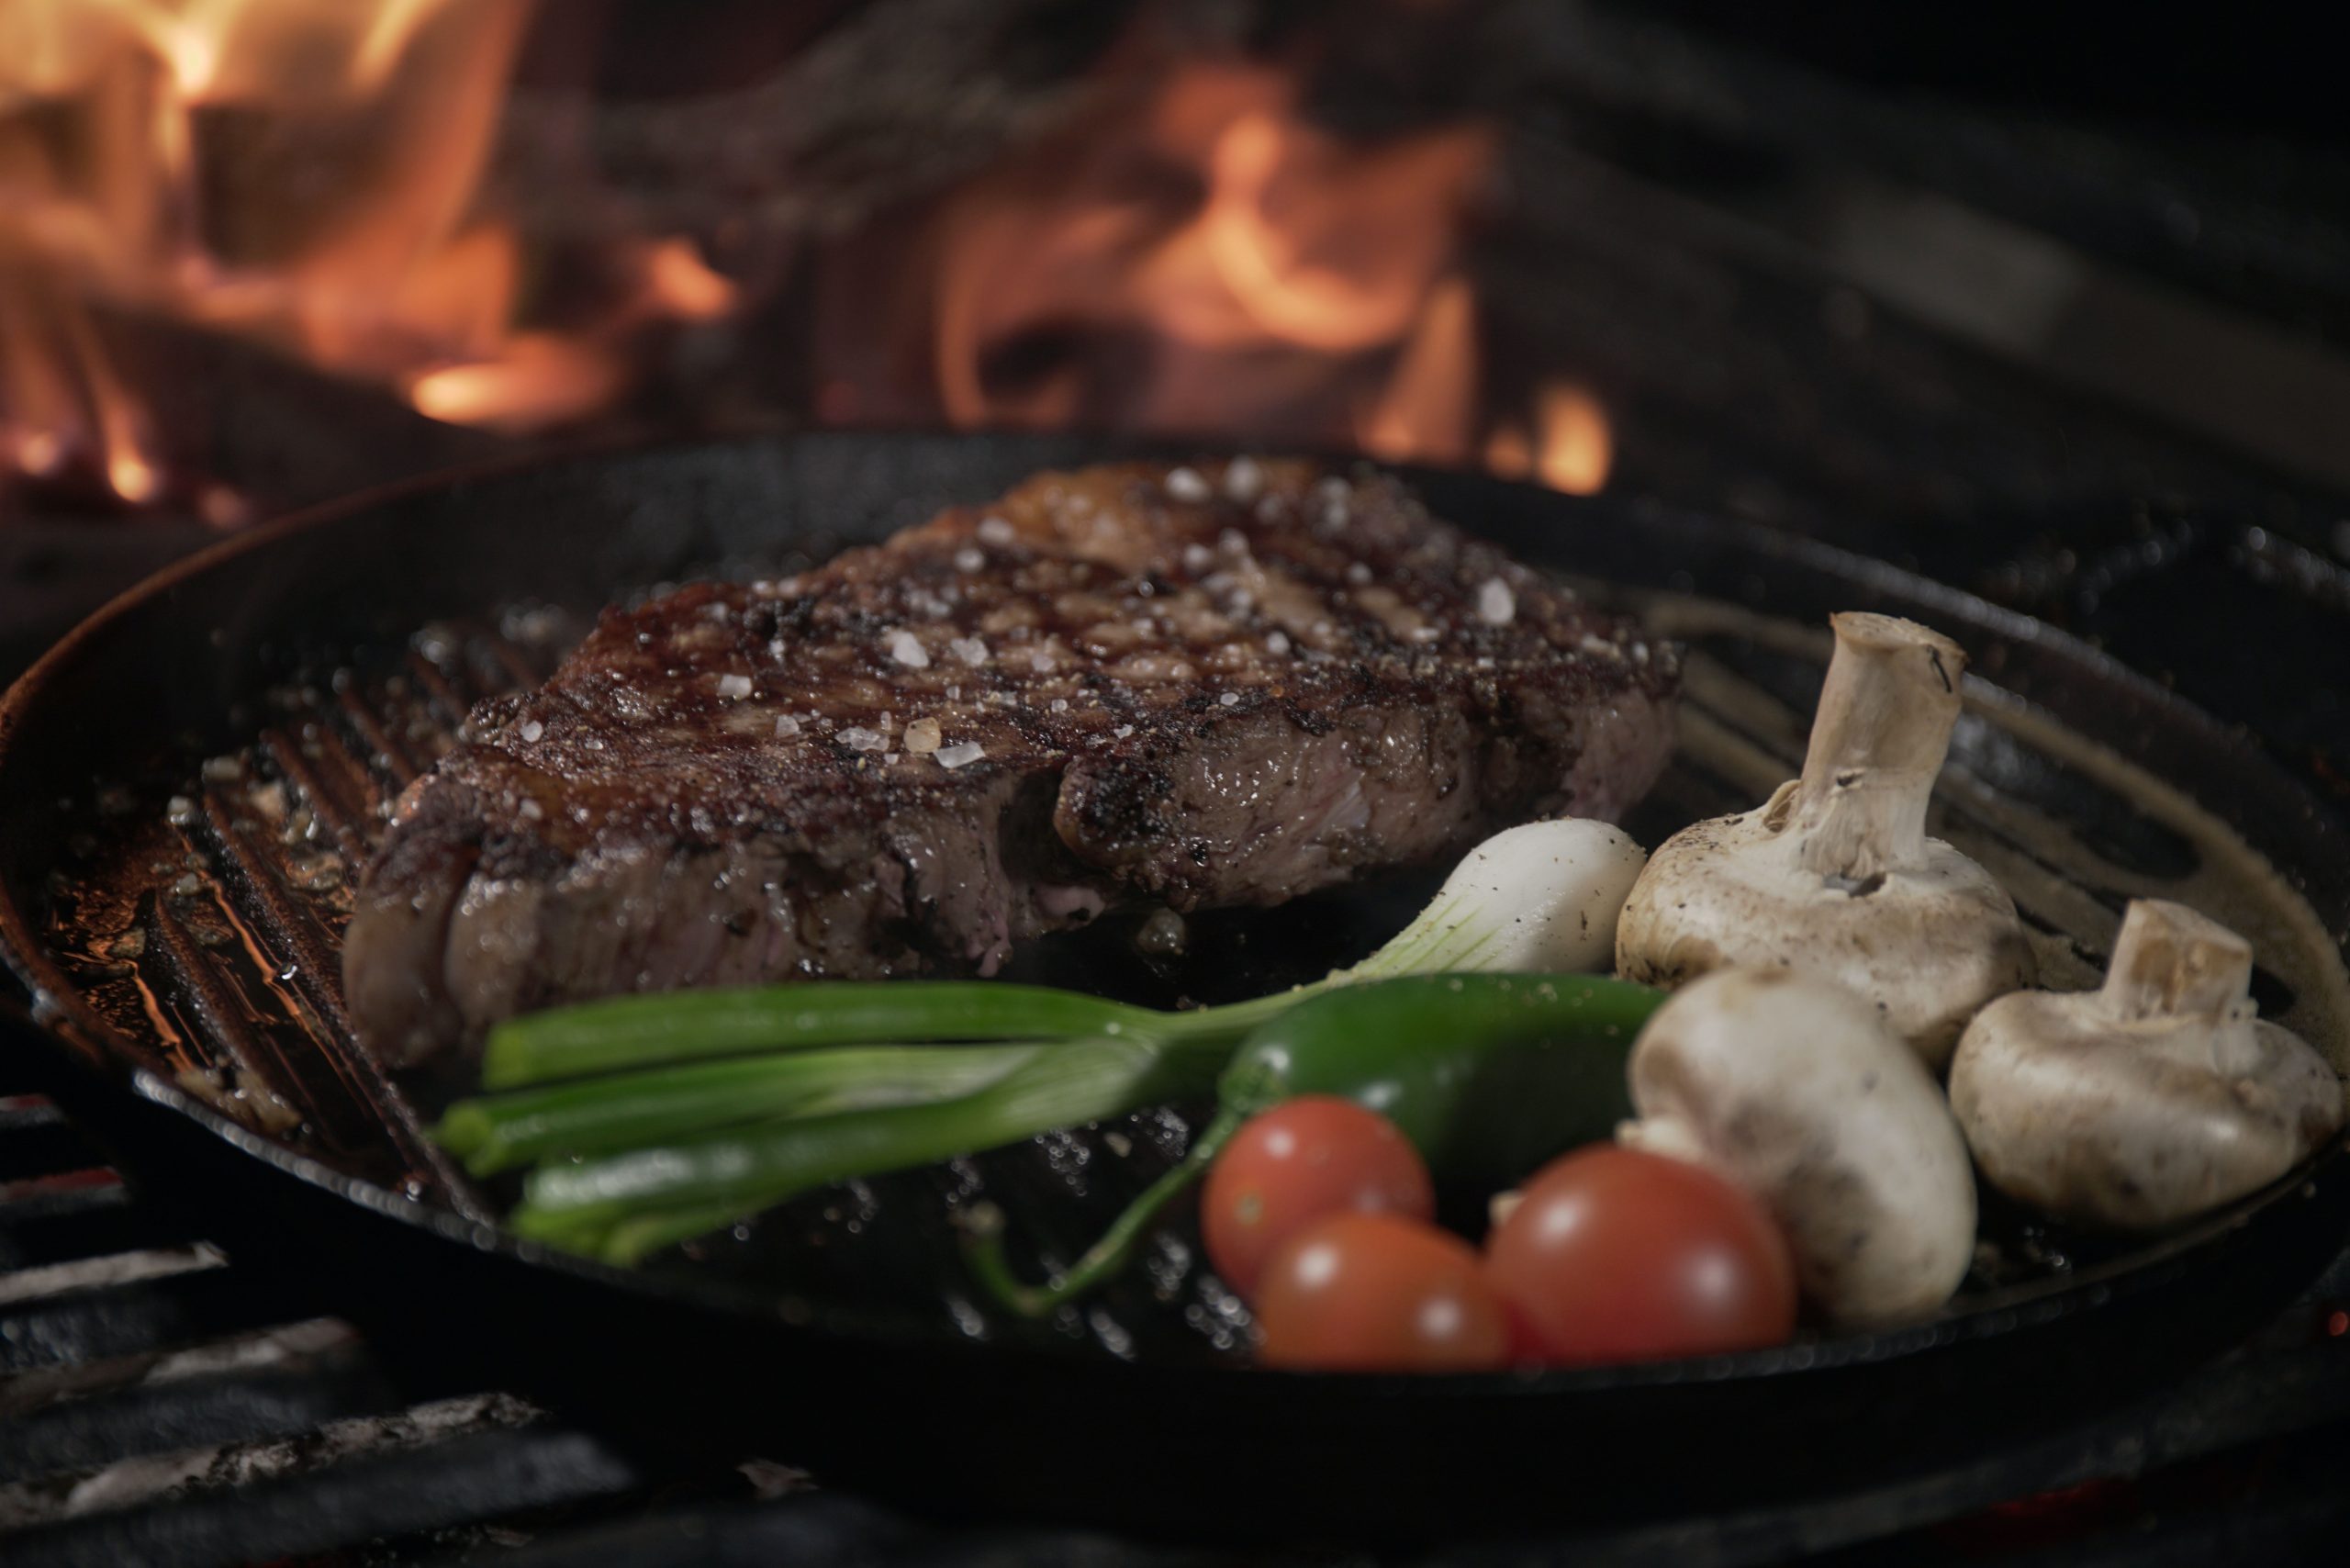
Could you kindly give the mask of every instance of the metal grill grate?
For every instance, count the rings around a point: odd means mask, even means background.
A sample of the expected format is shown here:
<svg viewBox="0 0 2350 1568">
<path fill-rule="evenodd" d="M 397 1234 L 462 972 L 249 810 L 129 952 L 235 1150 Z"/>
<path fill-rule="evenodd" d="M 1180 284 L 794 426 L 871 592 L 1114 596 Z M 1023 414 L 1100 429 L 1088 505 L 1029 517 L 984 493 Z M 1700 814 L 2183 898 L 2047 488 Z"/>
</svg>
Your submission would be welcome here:
<svg viewBox="0 0 2350 1568">
<path fill-rule="evenodd" d="M 794 1473 L 762 1465 L 671 1490 L 658 1514 L 647 1514 L 646 1482 L 601 1444 L 506 1394 L 473 1393 L 409 1403 L 348 1327 L 245 1276 L 210 1246 L 162 1226 L 50 1103 L 28 1095 L 0 1102 L 0 1558 L 13 1565 L 223 1564 L 292 1556 L 330 1563 L 424 1562 L 537 1542 L 516 1561 L 576 1563 L 670 1560 L 687 1540 L 742 1540 L 759 1560 L 823 1561 L 838 1552 L 912 1539 L 912 1529 L 845 1499 L 805 1496 L 733 1522 L 753 1499 L 797 1485 Z M 610 1534 L 596 1524 L 623 1509 L 640 1515 Z"/>
</svg>

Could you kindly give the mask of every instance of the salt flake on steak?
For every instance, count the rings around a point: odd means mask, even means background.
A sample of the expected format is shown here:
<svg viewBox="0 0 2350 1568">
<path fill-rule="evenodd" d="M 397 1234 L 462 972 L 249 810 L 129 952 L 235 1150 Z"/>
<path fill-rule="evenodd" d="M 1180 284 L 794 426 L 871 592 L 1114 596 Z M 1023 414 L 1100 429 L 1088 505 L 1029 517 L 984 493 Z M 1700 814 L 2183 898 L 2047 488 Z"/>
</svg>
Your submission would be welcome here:
<svg viewBox="0 0 2350 1568">
<path fill-rule="evenodd" d="M 1508 584 L 1498 577 L 1486 579 L 1480 588 L 1477 599 L 1477 613 L 1480 621 L 1492 626 L 1507 626 L 1515 620 L 1516 609 L 1516 598 Z"/>
</svg>

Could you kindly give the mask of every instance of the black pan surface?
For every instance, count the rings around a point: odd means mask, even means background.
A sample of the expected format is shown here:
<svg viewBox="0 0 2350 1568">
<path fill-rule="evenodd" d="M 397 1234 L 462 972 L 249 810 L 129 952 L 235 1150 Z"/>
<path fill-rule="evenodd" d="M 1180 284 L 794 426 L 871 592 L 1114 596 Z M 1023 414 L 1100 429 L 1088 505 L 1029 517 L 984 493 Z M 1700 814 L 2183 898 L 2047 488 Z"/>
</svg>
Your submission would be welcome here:
<svg viewBox="0 0 2350 1568">
<path fill-rule="evenodd" d="M 1049 1251 L 1082 1236 L 1181 1144 L 1163 1117 L 1100 1137 L 796 1204 L 699 1265 L 623 1276 L 515 1243 L 428 1153 L 404 1108 L 431 1085 L 386 1086 L 334 1040 L 333 901 L 203 812 L 259 778 L 201 770 L 274 726 L 295 741 L 251 765 L 370 831 L 362 784 L 381 794 L 430 758 L 426 735 L 385 733 L 386 715 L 432 706 L 409 675 L 385 708 L 383 672 L 409 670 L 420 628 L 504 627 L 508 663 L 552 655 L 571 613 L 687 572 L 824 554 L 1104 449 L 1075 439 L 829 434 L 606 454 L 404 487 L 258 531 L 149 582 L 77 630 L 0 702 L 0 943 L 35 995 L 41 1030 L 11 1029 L 6 1047 L 72 1063 L 58 1088 L 162 1202 L 186 1204 L 220 1240 L 375 1331 L 428 1385 L 494 1382 L 599 1421 L 645 1454 L 766 1451 L 929 1509 L 1075 1518 L 1174 1532 L 1382 1540 L 1794 1499 L 1872 1482 L 2050 1422 L 2170 1375 L 2250 1328 L 2339 1249 L 2350 1212 L 2339 1148 L 2229 1214 L 2147 1247 L 2121 1250 L 1997 1216 L 1979 1276 L 1947 1316 L 1895 1333 L 1816 1337 L 1775 1351 L 1669 1366 L 1449 1379 L 1298 1378 L 1236 1365 L 1239 1320 L 1169 1251 L 1168 1275 L 1029 1338 L 954 1310 L 938 1222 L 943 1182 L 979 1183 L 1041 1219 L 1030 1245 Z M 1698 651 L 1683 763 L 1634 826 L 1650 842 L 1686 819 L 1757 799 L 1798 751 L 1831 609 L 1915 614 L 1959 636 L 1986 681 L 1963 725 L 1937 829 L 1991 861 L 2034 918 L 2057 970 L 2085 983 L 2128 895 L 2181 895 L 2248 929 L 2264 957 L 2263 1007 L 2335 1047 L 2346 1015 L 2339 935 L 2350 927 L 2350 852 L 2338 823 L 2298 784 L 2213 721 L 2072 640 L 1896 569 L 1753 527 L 1611 500 L 1578 500 L 1466 475 L 1413 475 L 1439 513 L 1628 600 Z M 1107 970 L 1134 993 L 1259 987 L 1364 948 L 1411 907 L 1405 888 L 1208 933 L 1212 974 Z M 232 928 L 102 873 L 133 842 L 148 857 L 163 799 Z M 95 950 L 82 939 L 111 919 L 143 934 L 140 949 Z M 249 997 L 221 952 L 245 951 L 278 979 Z M 328 713 L 340 750 L 301 742 L 300 714 Z M 355 753 L 366 779 L 329 778 Z"/>
</svg>

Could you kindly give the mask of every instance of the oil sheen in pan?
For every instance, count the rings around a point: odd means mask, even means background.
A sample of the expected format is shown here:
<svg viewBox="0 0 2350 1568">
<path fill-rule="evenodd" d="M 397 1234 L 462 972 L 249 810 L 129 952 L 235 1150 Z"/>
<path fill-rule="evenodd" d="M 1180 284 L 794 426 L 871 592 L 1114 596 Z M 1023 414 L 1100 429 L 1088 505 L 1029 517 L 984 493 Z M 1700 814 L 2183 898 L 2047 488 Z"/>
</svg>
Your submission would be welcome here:
<svg viewBox="0 0 2350 1568">
<path fill-rule="evenodd" d="M 464 702 L 533 679 L 557 655 L 561 634 L 542 618 L 508 617 L 501 627 L 420 633 L 403 669 L 351 675 L 285 691 L 266 730 L 237 758 L 174 758 L 149 784 L 100 791 L 52 902 L 51 940 L 113 1024 L 172 1074 L 261 1130 L 296 1141 L 349 1170 L 448 1200 L 413 1148 L 385 1148 L 360 1100 L 379 1092 L 344 1029 L 332 958 L 351 892 L 391 795 L 446 746 Z M 2143 768 L 1978 681 L 1938 793 L 1931 829 L 1990 868 L 2010 890 L 2036 935 L 2049 984 L 2093 985 L 2128 897 L 2171 896 L 2211 913 L 2255 941 L 2263 1012 L 2307 1036 L 2341 1067 L 2350 1062 L 2350 980 L 2315 913 L 2278 873 L 2218 819 Z M 761 1223 L 697 1249 L 701 1263 L 788 1294 L 892 1313 L 938 1314 L 978 1338 L 1001 1332 L 956 1289 L 949 1209 L 986 1191 L 1014 1215 L 1028 1249 L 1066 1255 L 1181 1151 L 1187 1130 L 1181 1108 L 798 1200 Z M 1651 845 L 1692 820 L 1749 809 L 1799 768 L 1810 707 L 1830 644 L 1827 632 L 1710 600 L 1658 596 L 1643 606 L 1651 627 L 1691 646 L 1676 763 L 1628 825 Z M 1313 906 L 1199 919 L 1183 961 L 1136 956 L 1115 929 L 1038 946 L 1024 965 L 1030 979 L 1098 984 L 1141 1001 L 1220 1000 L 1294 981 L 1366 951 L 1407 918 L 1426 889 L 1401 885 L 1321 898 Z M 1192 1265 L 1197 1249 L 1181 1224 L 1169 1229 L 1131 1285 L 1049 1330 L 1116 1355 L 1224 1355 L 1243 1343 L 1246 1311 Z M 2043 1279 L 2118 1250 L 2114 1243 L 2064 1235 L 1992 1203 L 1973 1290 Z"/>
</svg>

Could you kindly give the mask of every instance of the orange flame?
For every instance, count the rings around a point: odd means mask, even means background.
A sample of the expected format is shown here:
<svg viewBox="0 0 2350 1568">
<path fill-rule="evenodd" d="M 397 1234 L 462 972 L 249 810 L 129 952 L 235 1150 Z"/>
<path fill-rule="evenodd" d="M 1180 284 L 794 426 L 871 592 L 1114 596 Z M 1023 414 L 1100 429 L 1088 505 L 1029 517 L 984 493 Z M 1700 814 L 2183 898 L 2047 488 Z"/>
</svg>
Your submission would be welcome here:
<svg viewBox="0 0 2350 1568">
<path fill-rule="evenodd" d="M 1193 62 L 1169 73 L 1150 94 L 1126 96 L 1102 119 L 978 178 L 943 205 L 918 243 L 887 237 L 888 258 L 847 249 L 842 287 L 856 297 L 878 262 L 899 260 L 914 298 L 835 312 L 845 319 L 925 336 L 915 353 L 875 351 L 849 329 L 818 400 L 824 417 L 920 420 L 932 411 L 908 397 L 899 366 L 920 363 L 931 374 L 935 411 L 958 427 L 1089 424 L 1273 443 L 1352 444 L 1383 459 L 1466 463 L 1486 454 L 1496 467 L 1582 493 L 1604 484 L 1609 458 L 1606 417 L 1590 396 L 1567 386 L 1544 388 L 1531 411 L 1541 451 L 1520 424 L 1489 428 L 1482 397 L 1479 299 L 1462 253 L 1462 233 L 1495 154 L 1494 136 L 1483 124 L 1451 125 L 1365 143 L 1317 127 L 1299 110 L 1297 76 L 1268 66 Z"/>
<path fill-rule="evenodd" d="M 1294 110 L 1295 77 L 1263 66 L 1201 65 L 1175 73 L 1144 106 L 1138 150 L 1116 133 L 1088 138 L 1096 151 L 1065 177 L 1068 149 L 1058 147 L 977 182 L 945 210 L 934 244 L 934 363 L 943 410 L 955 424 L 1062 424 L 1123 403 L 1121 423 L 1169 430 L 1238 431 L 1255 424 L 1278 439 L 1347 439 L 1349 427 L 1280 429 L 1284 416 L 1318 380 L 1334 384 L 1340 411 L 1360 398 L 1381 451 L 1393 455 L 1462 455 L 1454 416 L 1415 420 L 1436 383 L 1466 386 L 1457 362 L 1473 349 L 1473 298 L 1455 269 L 1458 224 L 1491 158 L 1491 135 L 1481 126 L 1450 127 L 1364 148 L 1309 124 Z M 1066 322 L 1094 345 L 1147 344 L 1141 367 L 1068 364 L 1026 383 L 990 376 L 990 363 L 1007 344 Z M 1196 201 L 1170 203 L 1160 194 L 1187 174 L 1200 181 Z M 1370 388 L 1401 354 L 1398 387 L 1383 399 Z M 1139 378 L 1113 390 L 1097 384 L 1113 374 Z"/>
<path fill-rule="evenodd" d="M 1579 387 L 1555 381 L 1543 386 L 1537 397 L 1535 420 L 1539 444 L 1531 444 L 1525 426 L 1502 424 L 1491 434 L 1484 452 L 1485 464 L 1494 474 L 1512 478 L 1536 478 L 1551 488 L 1575 495 L 1594 495 L 1603 488 L 1613 465 L 1613 437 L 1610 424 L 1597 401 Z"/>
<path fill-rule="evenodd" d="M 1390 462 L 1423 457 L 1456 460 L 1469 450 L 1477 390 L 1477 352 L 1474 335 L 1474 296 L 1465 280 L 1451 276 L 1435 288 L 1378 401 L 1357 429 L 1362 449 Z"/>
<path fill-rule="evenodd" d="M 588 319 L 562 331 L 525 325 L 531 308 L 521 239 L 486 207 L 482 188 L 532 0 L 9 0 L 0 6 L 0 450 L 28 474 L 52 470 L 78 454 L 128 502 L 154 498 L 165 481 L 148 412 L 112 359 L 97 311 L 123 305 L 244 334 L 333 373 L 397 386 L 431 417 L 522 430 L 595 412 L 625 389 L 635 333 L 659 321 L 711 319 L 733 308 L 736 290 L 684 238 L 633 243 L 606 262 L 614 281 Z"/>
<path fill-rule="evenodd" d="M 442 367 L 414 377 L 407 386 L 411 402 L 421 413 L 446 421 L 520 431 L 545 420 L 583 415 L 605 405 L 618 389 L 624 373 L 621 363 L 591 345 L 544 333 L 519 333 L 509 339 L 499 358 Z"/>
</svg>

